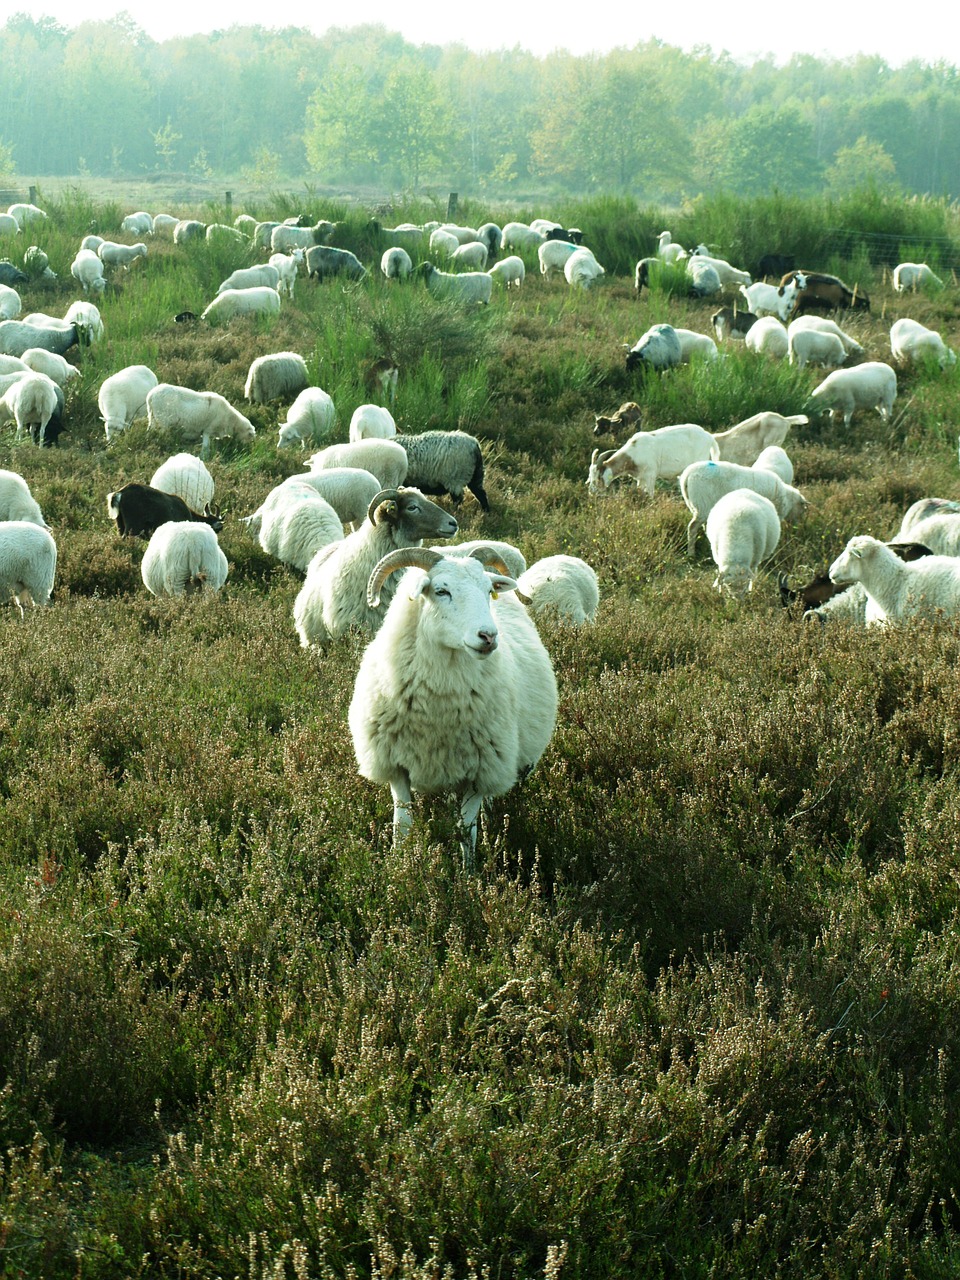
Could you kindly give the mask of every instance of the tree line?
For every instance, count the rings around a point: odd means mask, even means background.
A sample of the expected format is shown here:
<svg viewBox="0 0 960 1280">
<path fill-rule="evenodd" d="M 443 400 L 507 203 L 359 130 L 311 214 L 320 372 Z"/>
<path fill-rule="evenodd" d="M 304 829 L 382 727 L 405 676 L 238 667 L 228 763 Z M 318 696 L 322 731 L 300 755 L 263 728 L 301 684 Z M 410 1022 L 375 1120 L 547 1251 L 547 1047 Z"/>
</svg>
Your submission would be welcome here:
<svg viewBox="0 0 960 1280">
<path fill-rule="evenodd" d="M 874 55 L 832 61 L 796 54 L 784 67 L 767 58 L 746 65 L 704 47 L 688 53 L 655 39 L 605 54 L 536 56 L 517 47 L 481 55 L 458 45 L 413 45 L 380 25 L 332 29 L 319 37 L 299 27 L 243 26 L 156 43 L 126 14 L 68 29 L 51 18 L 17 13 L 2 26 L 4 56 L 0 82 L 0 174 L 121 176 L 181 171 L 203 177 L 242 175 L 267 186 L 293 179 L 321 186 L 362 186 L 405 191 L 451 188 L 498 195 L 618 193 L 671 204 L 701 194 L 729 190 L 741 195 L 843 193 L 867 184 L 884 191 L 954 198 L 960 195 L 960 73 L 947 63 L 913 61 L 896 70 Z"/>
</svg>

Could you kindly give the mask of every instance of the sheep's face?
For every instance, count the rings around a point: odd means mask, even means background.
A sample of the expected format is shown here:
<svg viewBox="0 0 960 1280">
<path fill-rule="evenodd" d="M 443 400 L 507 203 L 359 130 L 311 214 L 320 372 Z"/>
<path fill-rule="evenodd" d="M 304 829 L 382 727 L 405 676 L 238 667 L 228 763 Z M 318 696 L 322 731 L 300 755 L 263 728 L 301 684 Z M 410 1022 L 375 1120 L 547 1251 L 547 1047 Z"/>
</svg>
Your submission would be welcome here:
<svg viewBox="0 0 960 1280">
<path fill-rule="evenodd" d="M 486 570 L 477 560 L 466 558 L 455 560 L 443 559 L 427 572 L 413 571 L 410 598 L 422 598 L 423 615 L 420 623 L 442 647 L 457 651 L 463 650 L 479 659 L 485 658 L 497 648 L 499 641 L 498 629 L 493 617 L 491 602 L 499 591 L 515 590 L 517 583 L 512 577 Z"/>
<path fill-rule="evenodd" d="M 748 566 L 740 565 L 735 565 L 719 570 L 713 585 L 720 592 L 726 590 L 735 597 L 741 598 L 752 590 L 753 582 L 751 571 Z"/>
<path fill-rule="evenodd" d="M 459 528 L 455 518 L 414 488 L 402 488 L 394 491 L 384 491 L 390 494 L 375 506 L 372 517 L 374 524 L 386 522 L 394 525 L 411 544 L 427 538 L 445 538 L 454 536 Z"/>
<path fill-rule="evenodd" d="M 851 540 L 843 552 L 831 565 L 828 572 L 831 581 L 840 584 L 849 584 L 861 580 L 863 562 L 877 544 L 873 538 L 859 537 Z"/>
</svg>

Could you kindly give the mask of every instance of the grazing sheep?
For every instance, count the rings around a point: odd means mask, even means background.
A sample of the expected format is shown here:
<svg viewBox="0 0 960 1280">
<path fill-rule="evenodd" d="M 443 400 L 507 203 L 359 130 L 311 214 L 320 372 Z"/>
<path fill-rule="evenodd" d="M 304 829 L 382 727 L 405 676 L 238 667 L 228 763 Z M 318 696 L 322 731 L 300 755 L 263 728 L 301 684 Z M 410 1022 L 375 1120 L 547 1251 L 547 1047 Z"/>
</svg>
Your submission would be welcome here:
<svg viewBox="0 0 960 1280">
<path fill-rule="evenodd" d="M 215 532 L 206 524 L 169 522 L 159 526 L 151 537 L 141 562 L 141 576 L 147 590 L 154 595 L 178 596 L 184 594 L 218 592 L 226 581 L 229 569 L 226 557 L 219 546 Z"/>
<path fill-rule="evenodd" d="M 944 342 L 940 334 L 909 318 L 901 318 L 893 324 L 890 331 L 890 340 L 893 357 L 902 365 L 935 359 L 942 369 L 956 363 L 956 355 Z"/>
<path fill-rule="evenodd" d="M 0 283 L 0 320 L 10 320 L 15 319 L 22 313 L 22 301 L 18 292 L 12 287 Z"/>
<path fill-rule="evenodd" d="M 377 478 L 369 472 L 359 468 L 345 468 L 330 469 L 289 477 L 268 494 L 261 506 L 250 517 L 244 517 L 242 521 L 252 534 L 259 534 L 264 514 L 269 504 L 283 500 L 275 496 L 278 489 L 305 484 L 309 485 L 333 508 L 342 524 L 354 526 L 365 518 L 371 502 L 382 486 Z"/>
<path fill-rule="evenodd" d="M 725 260 L 714 257 L 706 251 L 705 246 L 700 246 L 695 249 L 688 260 L 688 264 L 698 261 L 711 266 L 718 276 L 722 286 L 730 286 L 751 285 L 751 279 L 749 273 L 736 268 Z"/>
<path fill-rule="evenodd" d="M 593 282 L 606 273 L 604 269 L 597 261 L 590 249 L 580 247 L 568 257 L 563 267 L 563 272 L 567 283 L 571 286 L 585 289 L 591 286 Z"/>
<path fill-rule="evenodd" d="M 217 293 L 221 294 L 228 290 L 244 289 L 259 287 L 266 287 L 279 291 L 280 274 L 277 268 L 269 264 L 261 264 L 254 266 L 236 269 L 218 286 Z"/>
<path fill-rule="evenodd" d="M 303 248 L 296 248 L 288 254 L 278 253 L 271 254 L 268 265 L 274 268 L 278 274 L 278 291 L 281 295 L 286 294 L 290 299 L 294 297 L 295 284 L 300 266 L 305 262 L 305 252 Z"/>
<path fill-rule="evenodd" d="M 386 279 L 403 280 L 409 276 L 413 268 L 412 260 L 406 250 L 397 245 L 384 251 L 381 258 L 380 265 L 381 272 Z"/>
<path fill-rule="evenodd" d="M 244 289 L 226 290 L 213 299 L 201 314 L 201 318 L 214 322 L 228 321 L 239 315 L 247 315 L 278 314 L 280 310 L 280 296 L 276 289 L 264 286 Z"/>
<path fill-rule="evenodd" d="M 682 345 L 673 326 L 666 324 L 656 324 L 646 331 L 627 353 L 626 360 L 626 369 L 631 372 L 635 369 L 648 370 L 661 370 L 678 366 L 682 359 Z"/>
<path fill-rule="evenodd" d="M 424 229 L 416 224 L 408 223 L 391 228 L 382 226 L 378 220 L 372 218 L 367 225 L 367 230 L 379 245 L 384 248 L 395 247 L 402 247 L 408 251 L 416 253 L 421 249 L 425 234 Z"/>
<path fill-rule="evenodd" d="M 832 334 L 840 340 L 847 356 L 854 355 L 859 356 L 863 355 L 863 347 L 840 327 L 835 321 L 829 318 L 813 314 L 800 315 L 792 320 L 788 326 L 788 337 L 802 331 L 814 330 L 819 332 Z"/>
<path fill-rule="evenodd" d="M 272 491 L 262 508 L 259 536 L 260 547 L 268 554 L 304 573 L 314 556 L 321 548 L 341 540 L 344 535 L 343 526 L 333 506 L 324 499 L 311 484 L 298 477 L 289 480 Z"/>
<path fill-rule="evenodd" d="M 179 245 L 204 238 L 205 224 L 195 219 L 185 219 L 177 222 L 174 228 L 173 235 L 174 243 Z"/>
<path fill-rule="evenodd" d="M 303 357 L 297 353 L 287 351 L 260 356 L 253 360 L 249 368 L 244 390 L 245 399 L 255 403 L 265 404 L 275 400 L 292 399 L 309 386 L 309 374 Z"/>
<path fill-rule="evenodd" d="M 0 213 L 0 236 L 18 235 L 21 234 L 21 228 L 16 218 L 9 214 L 5 213 Z"/>
<path fill-rule="evenodd" d="M 156 374 L 146 365 L 127 366 L 103 381 L 98 394 L 98 407 L 104 423 L 106 438 L 108 442 L 117 434 L 129 427 L 138 416 L 145 416 L 147 411 L 147 395 L 159 382 Z"/>
<path fill-rule="evenodd" d="M 0 378 L 15 372 L 18 373 L 23 373 L 28 371 L 29 367 L 21 357 L 0 354 Z"/>
<path fill-rule="evenodd" d="M 29 278 L 26 273 L 17 268 L 9 261 L 4 260 L 0 262 L 0 283 L 10 287 L 15 287 L 29 283 Z"/>
<path fill-rule="evenodd" d="M 551 239 L 544 242 L 539 246 L 537 251 L 541 275 L 546 277 L 553 273 L 562 274 L 567 261 L 578 249 L 578 246 L 568 241 Z"/>
<path fill-rule="evenodd" d="M 343 467 L 364 469 L 375 475 L 379 480 L 382 488 L 394 489 L 402 485 L 407 475 L 408 463 L 406 451 L 396 440 L 380 439 L 365 439 L 356 442 L 331 445 L 312 456 L 305 465 L 311 471 Z"/>
<path fill-rule="evenodd" d="M 401 435 L 397 441 L 406 451 L 408 466 L 405 482 L 430 495 L 449 494 L 457 506 L 462 502 L 465 489 L 469 489 L 476 498 L 484 512 L 489 511 L 489 504 L 483 484 L 484 474 L 484 461 L 479 441 L 473 436 L 458 430 L 447 431 L 435 430 L 415 435 Z"/>
<path fill-rule="evenodd" d="M 490 277 L 508 289 L 512 286 L 521 287 L 525 278 L 525 266 L 522 258 L 512 255 L 502 259 L 489 269 L 487 273 Z"/>
<path fill-rule="evenodd" d="M 153 231 L 156 236 L 161 234 L 173 236 L 176 227 L 180 220 L 174 216 L 166 213 L 157 213 L 153 219 Z"/>
<path fill-rule="evenodd" d="M 943 282 L 926 263 L 901 263 L 896 266 L 893 273 L 893 289 L 898 292 L 903 292 L 909 289 L 915 291 L 919 288 L 931 286 L 942 288 Z"/>
<path fill-rule="evenodd" d="M 382 627 L 362 656 L 348 718 L 360 774 L 372 781 L 389 784 L 393 798 L 393 842 L 400 843 L 410 830 L 412 793 L 452 792 L 458 795 L 461 819 L 461 844 L 465 870 L 473 869 L 479 813 L 485 798 L 505 794 L 533 768 L 550 742 L 557 718 L 557 687 L 551 661 L 527 612 L 511 593 L 517 584 L 494 565 L 488 570 L 477 557 L 449 558 L 426 549 L 407 549 L 382 558 L 371 575 L 367 594 L 371 608 L 380 598 L 385 585 L 400 569 L 410 569 L 392 600 Z"/>
<path fill-rule="evenodd" d="M 101 244 L 105 243 L 104 237 L 93 234 L 89 234 L 82 239 L 80 246 L 80 250 L 86 250 L 91 251 L 96 254 Z"/>
<path fill-rule="evenodd" d="M 19 609 L 21 618 L 24 618 L 24 605 L 40 607 L 48 605 L 54 582 L 58 548 L 47 529 L 29 520 L 14 519 L 0 523 L 0 600 L 13 600 Z"/>
<path fill-rule="evenodd" d="M 314 225 L 306 227 L 282 223 L 273 227 L 270 234 L 269 248 L 274 252 L 288 253 L 297 248 L 302 248 L 308 251 L 311 247 L 324 247 L 336 228 L 336 224 L 322 219 Z"/>
<path fill-rule="evenodd" d="M 36 324 L 28 319 L 18 320 L 0 321 L 0 353 L 19 357 L 25 351 L 31 348 L 41 348 L 62 355 L 73 346 L 84 340 L 82 326 L 54 319 L 48 323 Z"/>
<path fill-rule="evenodd" d="M 761 494 L 749 489 L 738 489 L 725 493 L 712 507 L 706 520 L 706 533 L 718 572 L 713 585 L 719 592 L 725 588 L 734 595 L 741 596 L 752 589 L 760 564 L 774 553 L 780 538 L 780 519 L 772 502 Z"/>
<path fill-rule="evenodd" d="M 769 499 L 773 504 L 781 520 L 791 521 L 800 518 L 808 504 L 799 491 L 781 480 L 773 471 L 726 462 L 694 462 L 681 473 L 679 481 L 681 494 L 691 516 L 687 531 L 687 555 L 693 559 L 698 534 L 705 526 L 712 507 L 724 494 L 736 489 L 751 489 Z"/>
<path fill-rule="evenodd" d="M 121 267 L 127 270 L 135 260 L 148 254 L 147 246 L 141 242 L 130 245 L 105 240 L 97 247 L 97 253 L 103 265 L 114 267 Z"/>
<path fill-rule="evenodd" d="M 778 358 L 787 357 L 789 350 L 789 342 L 786 327 L 775 317 L 767 316 L 758 319 L 749 329 L 744 339 L 747 349 L 755 353 Z"/>
<path fill-rule="evenodd" d="M 458 238 L 450 232 L 441 228 L 437 228 L 431 232 L 429 240 L 429 252 L 436 256 L 451 259 L 460 246 Z"/>
<path fill-rule="evenodd" d="M 593 451 L 587 484 L 591 494 L 607 490 L 615 479 L 624 476 L 634 479 L 638 488 L 649 497 L 653 497 L 657 479 L 676 479 L 691 463 L 717 458 L 717 445 L 711 434 L 696 424 L 678 424 L 647 432 L 636 432 L 619 450 Z"/>
<path fill-rule="evenodd" d="M 502 240 L 502 230 L 496 223 L 488 222 L 481 225 L 477 230 L 477 240 L 484 245 L 487 251 L 488 259 L 493 259 L 500 252 Z"/>
<path fill-rule="evenodd" d="M 867 362 L 851 368 L 833 371 L 812 393 L 807 405 L 815 412 L 830 411 L 831 417 L 842 412 L 844 425 L 848 427 L 856 409 L 876 408 L 885 422 L 890 422 L 897 391 L 896 372 L 888 365 L 881 362 Z"/>
<path fill-rule="evenodd" d="M 689 363 L 694 356 L 708 360 L 716 359 L 718 355 L 716 343 L 709 336 L 683 328 L 675 328 L 675 332 L 680 341 L 681 347 L 681 363 Z"/>
<path fill-rule="evenodd" d="M 150 480 L 150 487 L 175 496 L 182 500 L 192 512 L 203 512 L 208 510 L 213 500 L 215 488 L 213 477 L 201 459 L 189 453 L 179 453 L 170 457 L 157 468 Z"/>
<path fill-rule="evenodd" d="M 255 438 L 256 433 L 252 423 L 222 396 L 214 392 L 200 392 L 176 385 L 161 383 L 146 395 L 148 427 L 177 430 L 185 442 L 201 441 L 201 456 L 207 456 L 210 440 L 230 437 L 249 443 Z"/>
<path fill-rule="evenodd" d="M 154 219 L 148 212 L 139 211 L 125 216 L 122 220 L 120 227 L 121 231 L 133 235 L 154 234 Z"/>
<path fill-rule="evenodd" d="M 471 271 L 485 271 L 487 265 L 488 253 L 485 245 L 478 241 L 472 241 L 458 246 L 451 256 L 452 265 L 459 270 L 465 269 Z"/>
<path fill-rule="evenodd" d="M 0 522 L 18 521 L 34 524 L 44 528 L 49 527 L 43 517 L 40 506 L 33 497 L 25 479 L 17 473 L 9 470 L 0 470 Z"/>
<path fill-rule="evenodd" d="M 306 387 L 297 397 L 288 410 L 286 421 L 280 425 L 277 446 L 283 448 L 299 443 L 301 447 L 311 443 L 321 443 L 336 427 L 336 410 L 332 399 L 326 391 L 316 387 Z"/>
<path fill-rule="evenodd" d="M 737 424 L 725 432 L 715 433 L 713 437 L 719 451 L 719 460 L 751 466 L 764 448 L 782 444 L 792 426 L 806 424 L 809 420 L 806 415 L 784 416 L 771 410 L 755 415 Z"/>
<path fill-rule="evenodd" d="M 94 303 L 83 301 L 75 301 L 68 308 L 63 318 L 65 323 L 75 325 L 78 331 L 85 335 L 85 345 L 91 345 L 102 340 L 105 330 L 100 311 Z"/>
<path fill-rule="evenodd" d="M 349 427 L 348 438 L 351 443 L 370 438 L 391 439 L 397 435 L 396 423 L 391 412 L 384 407 L 373 404 L 361 404 L 353 413 Z"/>
<path fill-rule="evenodd" d="M 352 252 L 323 245 L 318 245 L 306 250 L 305 264 L 307 276 L 321 282 L 325 279 L 343 275 L 352 280 L 362 280 L 367 274 L 366 268 Z"/>
<path fill-rule="evenodd" d="M 383 489 L 372 499 L 363 525 L 341 541 L 321 550 L 308 565 L 305 582 L 297 597 L 294 608 L 295 625 L 303 648 L 321 645 L 344 634 L 353 626 L 375 633 L 379 628 L 393 592 L 386 594 L 375 604 L 368 604 L 366 589 L 369 576 L 383 556 L 400 548 L 420 547 L 424 538 L 449 538 L 457 532 L 457 521 L 415 488 Z"/>
<path fill-rule="evenodd" d="M 0 421 L 15 420 L 17 439 L 28 433 L 40 444 L 44 443 L 47 425 L 62 406 L 62 391 L 52 380 L 44 374 L 31 371 L 16 378 L 0 397 Z"/>
<path fill-rule="evenodd" d="M 62 388 L 72 379 L 81 377 L 80 370 L 66 360 L 62 355 L 40 348 L 28 348 L 19 358 L 25 366 L 34 372 L 43 373 Z"/>
<path fill-rule="evenodd" d="M 868 626 L 916 615 L 932 616 L 938 609 L 949 616 L 960 612 L 960 560 L 950 556 L 932 555 L 910 562 L 904 562 L 885 544 L 872 537 L 859 536 L 851 539 L 843 552 L 829 567 L 830 578 L 837 583 L 860 583 L 867 594 L 866 622 Z"/>
<path fill-rule="evenodd" d="M 776 445 L 765 447 L 751 465 L 756 468 L 771 471 L 779 477 L 785 484 L 792 485 L 794 478 L 794 470 L 792 462 L 784 449 Z"/>
<path fill-rule="evenodd" d="M 564 554 L 557 554 L 540 559 L 520 575 L 517 581 L 517 597 L 525 603 L 534 615 L 553 614 L 563 621 L 578 624 L 593 622 L 599 602 L 599 592 L 597 575 L 593 568 L 582 559 Z"/>
<path fill-rule="evenodd" d="M 685 266 L 686 273 L 690 278 L 694 295 L 701 297 L 712 297 L 722 292 L 724 285 L 723 278 L 712 262 L 703 257 L 695 256 L 687 259 Z"/>
<path fill-rule="evenodd" d="M 226 224 L 214 223 L 206 226 L 204 233 L 204 237 L 207 242 L 219 245 L 228 244 L 242 244 L 246 238 L 238 228 Z"/>
<path fill-rule="evenodd" d="M 192 522 L 206 524 L 217 534 L 223 528 L 223 520 L 218 510 L 213 512 L 207 504 L 202 511 L 192 509 L 181 497 L 154 487 L 133 482 L 107 494 L 107 514 L 115 523 L 119 536 L 142 537 L 149 538 L 158 527 L 169 522 Z"/>
<path fill-rule="evenodd" d="M 485 272 L 446 273 L 439 270 L 430 262 L 424 262 L 417 267 L 415 273 L 424 280 L 428 290 L 435 296 L 466 304 L 489 304 L 492 292 L 492 278 Z"/>
<path fill-rule="evenodd" d="M 8 207 L 7 214 L 15 218 L 21 230 L 32 223 L 43 223 L 47 218 L 47 213 L 33 203 L 13 203 Z"/>
<path fill-rule="evenodd" d="M 841 339 L 834 334 L 811 329 L 788 330 L 788 363 L 803 367 L 809 364 L 830 368 L 838 368 L 843 365 L 847 354 Z"/>
<path fill-rule="evenodd" d="M 545 234 L 526 224 L 518 222 L 509 222 L 502 228 L 501 245 L 502 250 L 512 249 L 521 251 L 537 249 L 546 239 Z"/>
</svg>

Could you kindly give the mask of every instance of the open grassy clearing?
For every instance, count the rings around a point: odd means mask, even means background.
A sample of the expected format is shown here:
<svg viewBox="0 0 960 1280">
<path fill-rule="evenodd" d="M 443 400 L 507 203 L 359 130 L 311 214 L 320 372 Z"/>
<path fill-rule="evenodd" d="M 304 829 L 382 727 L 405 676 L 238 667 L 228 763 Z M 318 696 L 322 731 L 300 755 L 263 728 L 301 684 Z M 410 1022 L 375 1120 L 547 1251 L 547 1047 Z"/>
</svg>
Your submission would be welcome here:
<svg viewBox="0 0 960 1280">
<path fill-rule="evenodd" d="M 687 512 L 673 486 L 645 502 L 630 485 L 599 499 L 585 491 L 594 413 L 640 399 L 650 427 L 691 420 L 718 431 L 763 408 L 796 414 L 820 375 L 756 360 L 740 349 L 643 387 L 624 372 L 622 347 L 659 320 L 708 332 L 711 306 L 654 295 L 639 304 L 623 269 L 582 295 L 529 269 L 523 290 L 472 316 L 436 305 L 421 288 L 304 282 L 276 320 L 175 326 L 175 312 L 200 309 L 247 251 L 151 244 L 149 256 L 107 285 L 104 343 L 75 355 L 85 377 L 70 395 L 61 449 L 41 451 L 0 436 L 0 464 L 26 476 L 59 543 L 54 604 L 21 625 L 10 610 L 0 636 L 0 1270 L 32 1277 L 570 1277 L 955 1275 L 960 1218 L 956 1115 L 960 1091 L 960 733 L 960 632 L 950 620 L 878 634 L 801 626 L 780 608 L 775 576 L 822 569 L 855 532 L 890 536 L 915 498 L 957 495 L 958 371 L 904 373 L 892 427 L 873 414 L 798 430 L 786 444 L 812 511 L 782 542 L 744 604 L 717 595 L 704 542 L 694 564 L 684 558 Z M 531 560 L 561 550 L 584 556 L 601 575 L 601 610 L 592 628 L 541 627 L 561 684 L 558 732 L 536 772 L 491 812 L 474 879 L 460 873 L 450 805 L 425 804 L 409 844 L 391 849 L 389 793 L 358 780 L 345 719 L 363 639 L 305 654 L 290 618 L 301 578 L 265 555 L 237 521 L 302 460 L 275 450 L 277 406 L 248 408 L 260 436 L 250 449 L 223 446 L 211 459 L 231 573 L 220 599 L 178 603 L 148 598 L 138 575 L 142 546 L 119 540 L 105 514 L 106 491 L 148 476 L 180 444 L 137 425 L 107 447 L 95 404 L 100 381 L 127 363 L 149 363 L 163 380 L 219 391 L 239 406 L 250 360 L 270 350 L 298 350 L 336 404 L 344 438 L 366 360 L 389 351 L 402 367 L 396 414 L 404 430 L 462 426 L 484 442 L 490 514 L 468 500 L 458 513 L 463 537 L 508 538 Z M 857 264 L 874 306 L 844 322 L 872 358 L 888 359 L 891 321 L 909 314 L 960 342 L 957 281 L 938 294 L 896 297 L 884 271 Z M 60 282 L 23 289 L 24 308 L 61 314 L 77 295 L 67 270 L 82 233 L 123 213 L 65 200 L 42 237 Z M 341 241 L 376 266 L 356 219 Z"/>
</svg>

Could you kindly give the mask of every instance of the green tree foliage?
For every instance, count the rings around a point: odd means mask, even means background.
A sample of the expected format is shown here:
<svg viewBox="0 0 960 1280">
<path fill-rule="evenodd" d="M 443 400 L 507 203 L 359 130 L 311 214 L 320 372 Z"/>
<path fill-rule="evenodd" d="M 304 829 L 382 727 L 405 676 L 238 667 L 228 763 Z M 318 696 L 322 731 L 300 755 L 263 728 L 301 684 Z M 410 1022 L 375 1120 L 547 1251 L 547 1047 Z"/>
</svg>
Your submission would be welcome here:
<svg viewBox="0 0 960 1280">
<path fill-rule="evenodd" d="M 892 191 L 896 186 L 896 167 L 892 159 L 882 145 L 862 135 L 852 147 L 841 148 L 837 153 L 835 161 L 824 174 L 829 190 L 836 194 L 842 194 L 866 187 L 874 187 L 880 190 Z"/>
</svg>

